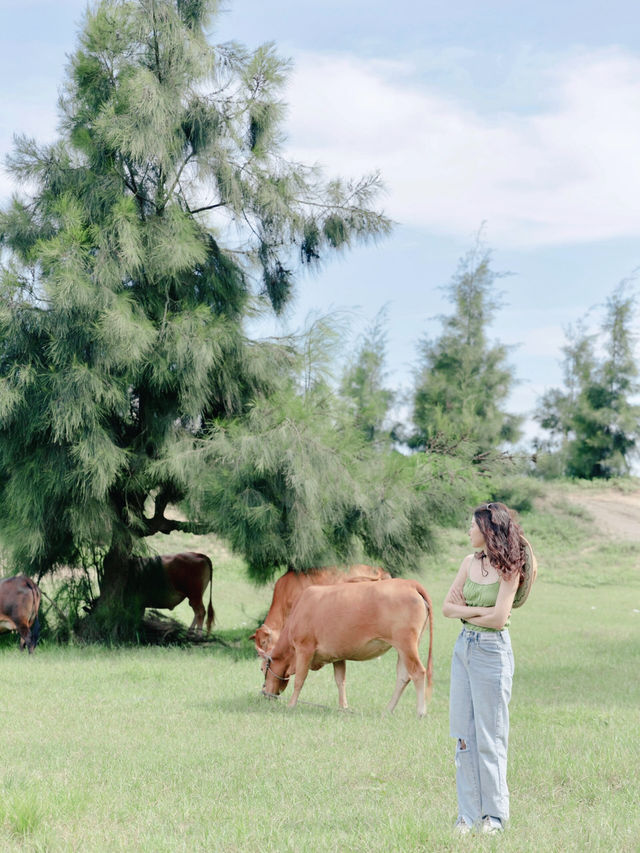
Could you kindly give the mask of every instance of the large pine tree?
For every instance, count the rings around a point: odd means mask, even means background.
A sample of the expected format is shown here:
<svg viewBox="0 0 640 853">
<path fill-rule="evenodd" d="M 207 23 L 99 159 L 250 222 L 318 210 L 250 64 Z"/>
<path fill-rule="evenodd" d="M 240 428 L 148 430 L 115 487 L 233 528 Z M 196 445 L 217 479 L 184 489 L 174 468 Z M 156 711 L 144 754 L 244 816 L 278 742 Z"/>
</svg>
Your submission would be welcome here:
<svg viewBox="0 0 640 853">
<path fill-rule="evenodd" d="M 28 194 L 16 198 L 0 218 L 1 245 L 6 259 L 0 280 L 0 535 L 16 566 L 35 574 L 62 564 L 75 565 L 87 548 L 102 547 L 101 604 L 114 610 L 122 606 L 130 589 L 131 555 L 140 552 L 143 537 L 173 530 L 220 530 L 220 479 L 201 467 L 225 459 L 220 436 L 240 417 L 248 429 L 270 395 L 288 393 L 295 370 L 291 348 L 246 338 L 245 317 L 266 310 L 281 312 L 290 300 L 298 271 L 355 242 L 386 234 L 390 222 L 371 206 L 378 188 L 377 175 L 356 181 L 326 180 L 317 170 L 289 162 L 281 153 L 283 105 L 280 99 L 288 68 L 270 44 L 249 52 L 235 44 L 211 45 L 205 36 L 218 4 L 212 0 L 103 0 L 88 11 L 60 101 L 60 137 L 46 147 L 19 136 L 9 166 Z M 194 514 L 181 521 L 166 515 L 168 504 L 180 503 Z M 203 475 L 215 481 L 206 497 L 198 488 Z M 268 548 L 254 562 L 267 567 Z"/>
</svg>

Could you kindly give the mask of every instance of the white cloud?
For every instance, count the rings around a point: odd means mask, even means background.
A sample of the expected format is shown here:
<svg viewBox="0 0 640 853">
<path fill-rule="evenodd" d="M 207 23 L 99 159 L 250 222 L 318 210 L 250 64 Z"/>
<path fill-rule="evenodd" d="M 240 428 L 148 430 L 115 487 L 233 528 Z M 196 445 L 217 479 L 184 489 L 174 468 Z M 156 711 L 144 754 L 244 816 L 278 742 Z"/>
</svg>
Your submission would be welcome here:
<svg viewBox="0 0 640 853">
<path fill-rule="evenodd" d="M 442 233 L 468 236 L 486 219 L 494 242 L 504 246 L 527 247 L 589 241 L 640 234 L 637 200 L 640 186 L 640 57 L 612 49 L 568 58 L 540 76 L 539 85 L 547 88 L 546 107 L 523 115 L 514 109 L 491 116 L 418 82 L 396 64 L 365 61 L 348 55 L 301 54 L 288 91 L 291 151 L 303 161 L 319 162 L 332 172 L 354 175 L 380 168 L 390 193 L 384 207 L 398 221 Z"/>
<path fill-rule="evenodd" d="M 640 57 L 614 48 L 559 59 L 550 70 L 538 70 L 538 109 L 524 113 L 515 108 L 494 113 L 421 81 L 419 77 L 430 57 L 419 57 L 420 67 L 408 63 L 367 60 L 344 54 L 298 54 L 286 99 L 289 103 L 287 127 L 290 153 L 304 162 L 320 162 L 331 173 L 354 176 L 380 168 L 389 193 L 382 202 L 394 220 L 433 232 L 468 239 L 484 220 L 488 223 L 492 244 L 507 248 L 527 248 L 640 236 L 637 200 L 640 189 Z M 31 80 L 27 91 L 8 98 L 0 122 L 0 149 L 4 154 L 11 149 L 10 134 L 17 129 L 43 141 L 54 136 L 56 121 L 54 85 L 38 77 Z M 13 186 L 0 167 L 0 198 L 6 199 Z"/>
</svg>

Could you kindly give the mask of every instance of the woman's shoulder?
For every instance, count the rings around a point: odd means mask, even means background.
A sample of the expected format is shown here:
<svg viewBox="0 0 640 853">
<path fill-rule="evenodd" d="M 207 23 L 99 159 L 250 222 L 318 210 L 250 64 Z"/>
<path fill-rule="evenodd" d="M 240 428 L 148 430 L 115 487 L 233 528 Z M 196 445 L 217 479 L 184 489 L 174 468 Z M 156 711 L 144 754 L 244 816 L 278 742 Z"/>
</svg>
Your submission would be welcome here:
<svg viewBox="0 0 640 853">
<path fill-rule="evenodd" d="M 457 582 L 459 583 L 463 578 L 467 578 L 469 577 L 471 565 L 475 554 L 471 554 L 464 557 L 460 564 L 457 575 Z"/>
<path fill-rule="evenodd" d="M 467 580 L 471 580 L 472 569 L 474 562 L 481 562 L 478 556 L 476 552 L 469 554 L 463 559 L 462 566 L 465 571 Z M 476 566 L 475 573 L 476 575 L 478 573 L 478 569 Z"/>
</svg>

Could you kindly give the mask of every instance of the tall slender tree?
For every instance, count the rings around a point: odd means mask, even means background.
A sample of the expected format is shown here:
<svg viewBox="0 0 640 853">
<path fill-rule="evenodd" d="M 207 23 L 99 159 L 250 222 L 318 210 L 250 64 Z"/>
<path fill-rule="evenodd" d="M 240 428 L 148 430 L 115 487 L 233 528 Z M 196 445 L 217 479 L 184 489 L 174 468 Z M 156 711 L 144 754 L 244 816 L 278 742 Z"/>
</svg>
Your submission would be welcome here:
<svg viewBox="0 0 640 853">
<path fill-rule="evenodd" d="M 592 479 L 628 475 L 640 438 L 640 406 L 633 400 L 640 390 L 639 373 L 634 351 L 637 338 L 633 333 L 636 299 L 627 282 L 622 282 L 612 293 L 605 303 L 605 315 L 599 336 L 587 333 L 584 321 L 568 332 L 569 341 L 565 347 L 565 388 L 548 390 L 539 403 L 536 418 L 550 436 L 549 444 L 540 443 L 541 449 L 558 460 L 557 471 L 568 476 Z M 604 356 L 598 358 L 596 349 L 599 337 Z M 541 468 L 550 467 L 544 461 Z"/>
<path fill-rule="evenodd" d="M 270 44 L 251 52 L 235 44 L 211 45 L 205 36 L 218 10 L 215 0 L 101 0 L 87 12 L 60 101 L 60 138 L 47 147 L 19 136 L 9 165 L 15 178 L 33 191 L 15 200 L 0 218 L 1 245 L 7 258 L 0 279 L 0 537 L 13 554 L 14 564 L 33 573 L 76 562 L 87 547 L 104 546 L 100 601 L 104 613 L 120 611 L 132 591 L 132 554 L 139 553 L 144 537 L 177 529 L 199 532 L 219 529 L 215 513 L 176 520 L 166 514 L 167 505 L 186 500 L 203 471 L 186 463 L 185 447 L 202 462 L 208 445 L 226 422 L 249 415 L 256 402 L 286 388 L 294 371 L 291 348 L 247 339 L 243 320 L 257 311 L 282 311 L 290 299 L 299 267 L 316 264 L 339 249 L 386 234 L 390 222 L 372 206 L 380 184 L 376 174 L 353 182 L 326 180 L 318 170 L 290 162 L 282 155 L 283 88 L 288 69 Z"/>
<path fill-rule="evenodd" d="M 514 373 L 507 361 L 508 348 L 499 343 L 490 344 L 487 330 L 500 305 L 494 283 L 501 276 L 491 268 L 491 253 L 479 243 L 461 261 L 457 272 L 447 288 L 448 297 L 454 306 L 453 314 L 441 318 L 443 327 L 442 335 L 434 340 L 425 337 L 420 344 L 420 363 L 417 370 L 413 398 L 413 421 L 416 429 L 409 443 L 414 447 L 425 448 L 435 442 L 450 445 L 465 441 L 474 446 L 476 458 L 497 449 L 505 443 L 517 441 L 520 419 L 506 412 L 503 407 L 514 382 Z"/>
<path fill-rule="evenodd" d="M 596 335 L 588 332 L 585 318 L 565 328 L 566 343 L 562 346 L 564 387 L 548 389 L 539 400 L 534 417 L 545 431 L 547 438 L 535 437 L 534 443 L 538 471 L 559 476 L 566 474 L 569 445 L 573 435 L 572 417 L 577 408 L 580 395 L 594 373 L 597 364 L 595 351 Z"/>
<path fill-rule="evenodd" d="M 349 408 L 355 425 L 367 441 L 384 445 L 390 442 L 390 425 L 385 423 L 395 396 L 392 390 L 385 386 L 386 334 L 386 312 L 384 308 L 363 336 L 356 353 L 342 374 L 339 393 Z"/>
</svg>

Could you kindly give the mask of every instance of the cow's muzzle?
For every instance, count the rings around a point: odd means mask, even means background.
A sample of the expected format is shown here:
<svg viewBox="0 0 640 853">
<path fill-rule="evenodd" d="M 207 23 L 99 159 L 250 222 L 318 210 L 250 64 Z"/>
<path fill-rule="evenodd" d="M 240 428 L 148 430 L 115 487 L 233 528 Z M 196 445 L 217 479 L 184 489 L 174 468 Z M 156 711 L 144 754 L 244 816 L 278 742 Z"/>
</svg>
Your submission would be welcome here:
<svg viewBox="0 0 640 853">
<path fill-rule="evenodd" d="M 262 690 L 263 695 L 268 698 L 278 698 L 278 694 L 267 691 L 266 686 L 267 677 L 269 673 L 274 677 L 284 684 L 282 688 L 283 690 L 290 678 L 290 676 L 281 676 L 274 672 L 271 667 L 272 661 L 272 657 L 266 653 L 264 656 L 264 665 L 265 663 L 264 673 L 265 679 Z"/>
<path fill-rule="evenodd" d="M 275 699 L 275 700 L 279 699 L 279 695 L 277 694 L 272 693 L 268 692 L 263 686 L 263 688 L 261 692 L 263 696 L 269 699 Z"/>
</svg>

